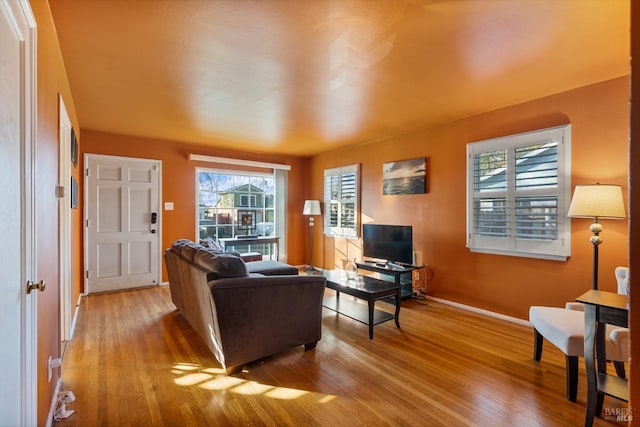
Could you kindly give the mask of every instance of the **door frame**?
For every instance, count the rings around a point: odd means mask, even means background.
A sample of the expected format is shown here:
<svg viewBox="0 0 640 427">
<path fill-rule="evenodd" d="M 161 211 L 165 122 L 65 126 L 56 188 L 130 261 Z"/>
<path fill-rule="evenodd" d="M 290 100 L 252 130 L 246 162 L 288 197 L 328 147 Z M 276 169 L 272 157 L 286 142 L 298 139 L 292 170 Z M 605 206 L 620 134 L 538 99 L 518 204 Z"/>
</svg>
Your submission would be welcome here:
<svg viewBox="0 0 640 427">
<path fill-rule="evenodd" d="M 20 113 L 22 117 L 20 128 L 20 146 L 21 158 L 20 162 L 21 188 L 21 224 L 14 224 L 21 229 L 20 266 L 16 266 L 19 270 L 20 283 L 15 284 L 21 288 L 19 306 L 20 328 L 14 332 L 20 335 L 19 348 L 11 349 L 19 354 L 20 366 L 3 366 L 4 369 L 15 370 L 20 373 L 16 392 L 19 396 L 20 402 L 19 407 L 7 407 L 0 402 L 1 410 L 9 412 L 10 417 L 19 416 L 21 425 L 37 425 L 38 402 L 37 351 L 37 296 L 38 292 L 26 293 L 27 280 L 38 281 L 37 268 L 36 174 L 37 132 L 37 24 L 28 0 L 10 0 L 0 2 L 0 6 L 12 24 L 17 38 L 20 42 L 21 69 Z"/>
<path fill-rule="evenodd" d="M 158 227 L 157 232 L 158 236 L 157 247 L 158 260 L 156 269 L 157 285 L 162 284 L 162 235 L 163 223 L 162 180 L 162 161 L 157 159 L 141 158 L 100 154 L 85 153 L 83 156 L 83 163 L 84 167 L 83 172 L 83 221 L 84 226 L 83 241 L 83 257 L 84 261 L 83 278 L 83 289 L 86 296 L 89 292 L 88 285 L 89 279 L 87 274 L 89 270 L 89 247 L 87 227 L 88 221 L 92 220 L 89 216 L 89 179 L 92 177 L 88 177 L 89 163 L 91 159 L 97 160 L 102 159 L 112 161 L 132 161 L 153 163 L 158 164 Z"/>
<path fill-rule="evenodd" d="M 60 300 L 60 334 L 61 346 L 72 338 L 72 265 L 71 250 L 72 246 L 71 235 L 71 184 L 71 135 L 72 125 L 62 95 L 59 95 L 59 191 L 59 266 Z M 63 347 L 60 352 L 63 354 Z"/>
</svg>

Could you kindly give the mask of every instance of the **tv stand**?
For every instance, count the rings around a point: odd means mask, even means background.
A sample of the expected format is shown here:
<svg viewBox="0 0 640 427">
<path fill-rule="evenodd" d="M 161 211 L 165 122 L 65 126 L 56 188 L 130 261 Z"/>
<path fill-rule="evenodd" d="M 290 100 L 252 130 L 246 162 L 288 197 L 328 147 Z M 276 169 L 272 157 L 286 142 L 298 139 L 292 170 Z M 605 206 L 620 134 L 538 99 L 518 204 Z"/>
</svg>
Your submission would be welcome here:
<svg viewBox="0 0 640 427">
<path fill-rule="evenodd" d="M 385 263 L 369 261 L 359 261 L 355 263 L 357 267 L 364 270 L 376 272 L 380 274 L 380 279 L 385 280 L 384 276 L 392 276 L 393 280 L 387 280 L 393 282 L 401 287 L 401 298 L 404 299 L 410 298 L 413 294 L 413 271 L 418 268 L 414 266 L 405 266 L 388 262 Z"/>
</svg>

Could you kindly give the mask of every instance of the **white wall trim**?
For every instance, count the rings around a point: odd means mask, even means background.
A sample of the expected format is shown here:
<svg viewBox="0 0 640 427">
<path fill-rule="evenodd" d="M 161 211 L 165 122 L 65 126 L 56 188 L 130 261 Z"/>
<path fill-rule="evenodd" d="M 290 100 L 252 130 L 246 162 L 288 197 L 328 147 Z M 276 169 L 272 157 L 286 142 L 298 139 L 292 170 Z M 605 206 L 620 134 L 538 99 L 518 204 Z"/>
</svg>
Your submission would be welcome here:
<svg viewBox="0 0 640 427">
<path fill-rule="evenodd" d="M 71 325 L 69 339 L 70 340 L 74 337 L 75 327 L 77 323 L 77 318 L 81 302 L 81 298 L 85 295 L 81 294 L 78 296 L 78 300 L 75 309 Z"/>
<path fill-rule="evenodd" d="M 59 94 L 59 142 L 58 187 L 63 190 L 58 194 L 59 218 L 59 273 L 60 295 L 60 338 L 62 342 L 70 340 L 72 317 L 72 259 L 71 252 L 72 248 L 71 233 L 71 199 L 72 195 L 71 182 L 72 173 L 71 168 L 71 134 L 73 129 L 63 97 Z"/>
<path fill-rule="evenodd" d="M 239 159 L 227 158 L 203 155 L 201 155 L 190 153 L 188 159 L 194 161 L 200 161 L 214 163 L 226 164 L 230 164 L 255 167 L 276 169 L 285 170 L 291 170 L 291 165 L 254 161 Z"/>
<path fill-rule="evenodd" d="M 528 327 L 532 327 L 531 323 L 528 321 L 494 312 L 463 304 L 431 296 L 427 296 L 427 299 L 464 310 L 487 316 L 506 321 L 520 325 Z"/>
<path fill-rule="evenodd" d="M 59 376 L 58 378 L 54 392 L 52 396 L 52 398 L 49 411 L 47 418 L 46 425 L 46 427 L 51 427 L 53 423 L 53 418 L 55 413 L 56 405 L 57 407 L 58 394 L 61 388 L 62 382 L 61 378 Z"/>
</svg>

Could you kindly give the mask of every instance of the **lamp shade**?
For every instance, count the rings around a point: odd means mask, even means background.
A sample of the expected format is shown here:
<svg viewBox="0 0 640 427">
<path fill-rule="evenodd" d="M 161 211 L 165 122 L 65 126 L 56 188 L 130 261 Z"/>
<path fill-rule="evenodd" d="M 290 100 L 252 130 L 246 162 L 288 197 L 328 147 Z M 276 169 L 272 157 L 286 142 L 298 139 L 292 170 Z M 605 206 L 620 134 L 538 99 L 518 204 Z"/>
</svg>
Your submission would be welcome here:
<svg viewBox="0 0 640 427">
<path fill-rule="evenodd" d="M 625 218 L 625 211 L 621 187 L 617 185 L 592 184 L 594 185 L 576 185 L 569 209 L 568 217 L 585 218 L 598 218 L 621 219 Z"/>
<path fill-rule="evenodd" d="M 304 204 L 303 213 L 303 215 L 321 215 L 320 201 L 316 200 L 306 200 Z"/>
</svg>

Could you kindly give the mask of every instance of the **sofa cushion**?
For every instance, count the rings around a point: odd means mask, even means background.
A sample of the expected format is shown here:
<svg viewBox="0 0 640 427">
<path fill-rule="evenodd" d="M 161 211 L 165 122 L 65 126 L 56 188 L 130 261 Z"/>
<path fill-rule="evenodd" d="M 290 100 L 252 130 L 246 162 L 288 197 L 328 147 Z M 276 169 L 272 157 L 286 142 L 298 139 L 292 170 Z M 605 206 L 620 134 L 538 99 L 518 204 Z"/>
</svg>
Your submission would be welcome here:
<svg viewBox="0 0 640 427">
<path fill-rule="evenodd" d="M 271 260 L 264 260 L 260 261 L 247 262 L 246 266 L 249 273 L 258 273 L 264 275 L 298 275 L 298 269 L 290 265 Z"/>
<path fill-rule="evenodd" d="M 209 281 L 221 278 L 244 277 L 248 276 L 247 268 L 244 262 L 241 258 L 225 253 L 216 253 L 213 251 L 206 248 L 202 248 L 197 251 L 194 256 L 193 262 L 208 271 L 207 278 Z"/>
</svg>

